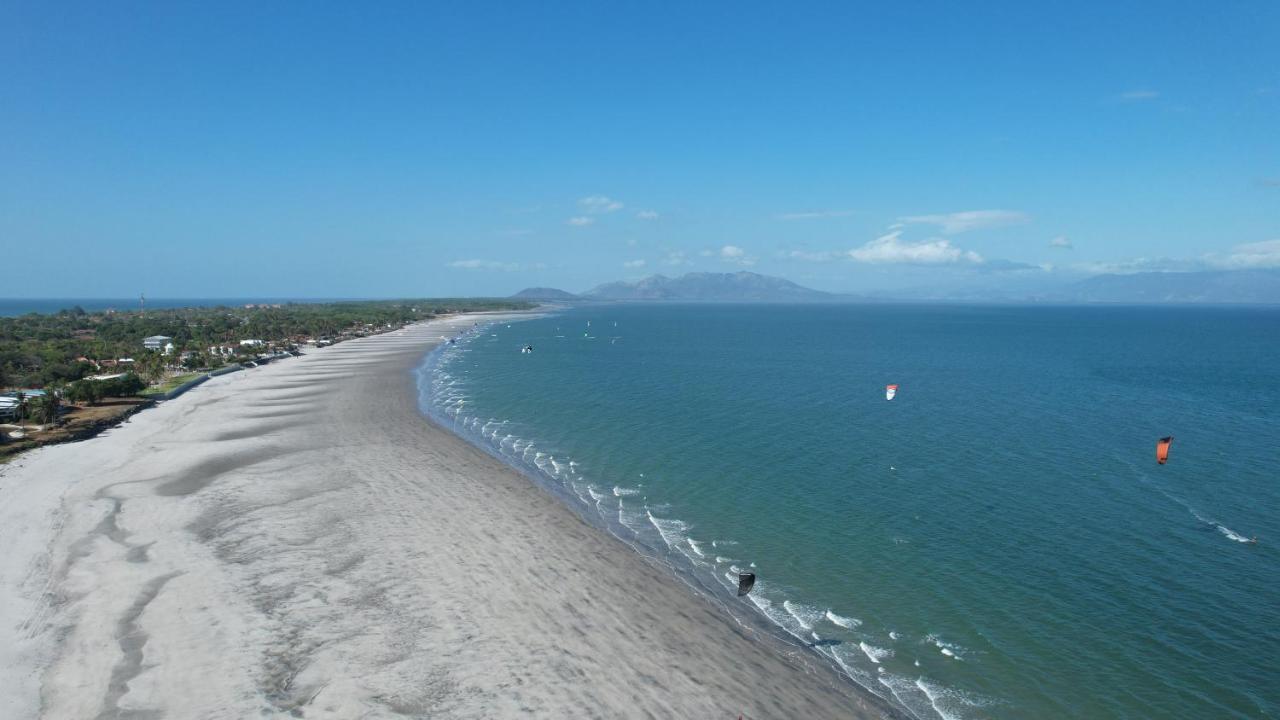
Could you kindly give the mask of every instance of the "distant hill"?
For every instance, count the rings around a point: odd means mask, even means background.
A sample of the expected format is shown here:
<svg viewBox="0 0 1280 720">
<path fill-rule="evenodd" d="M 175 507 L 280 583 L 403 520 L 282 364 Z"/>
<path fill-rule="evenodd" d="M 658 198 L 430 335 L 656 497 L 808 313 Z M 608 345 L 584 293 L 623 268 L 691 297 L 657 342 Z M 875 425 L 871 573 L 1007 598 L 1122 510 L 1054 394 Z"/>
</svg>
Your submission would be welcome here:
<svg viewBox="0 0 1280 720">
<path fill-rule="evenodd" d="M 712 302 L 797 302 L 830 300 L 840 297 L 798 285 L 785 279 L 744 271 L 735 273 L 689 273 L 677 278 L 655 275 L 636 281 L 606 283 L 584 293 L 583 297 L 606 300 L 638 300 Z"/>
<path fill-rule="evenodd" d="M 527 288 L 511 296 L 512 299 L 533 300 L 574 300 L 579 299 L 577 295 L 559 289 L 542 287 Z"/>
<path fill-rule="evenodd" d="M 1241 270 L 1180 272 L 1148 272 L 1124 275 L 1106 274 L 1085 279 L 1068 286 L 1064 299 L 1075 302 L 1138 303 L 1216 303 L 1271 304 L 1280 303 L 1280 269 Z"/>
</svg>

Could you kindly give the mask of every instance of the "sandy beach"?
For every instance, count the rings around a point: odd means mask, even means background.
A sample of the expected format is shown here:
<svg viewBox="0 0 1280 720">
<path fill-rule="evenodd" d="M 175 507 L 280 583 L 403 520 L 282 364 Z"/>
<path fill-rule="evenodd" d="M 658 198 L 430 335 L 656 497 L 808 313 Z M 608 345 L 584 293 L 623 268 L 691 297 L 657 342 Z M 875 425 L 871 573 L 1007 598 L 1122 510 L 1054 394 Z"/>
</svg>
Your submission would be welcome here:
<svg viewBox="0 0 1280 720">
<path fill-rule="evenodd" d="M 0 469 L 0 714 L 5 718 L 241 718 L 250 716 L 492 718 L 496 717 L 671 718 L 775 718 L 878 717 L 882 713 L 811 653 L 772 643 L 626 546 L 593 527 L 525 477 L 420 416 L 411 372 L 441 335 L 474 320 L 459 316 L 310 352 L 306 356 L 215 379 L 92 440 L 37 450 Z"/>
</svg>

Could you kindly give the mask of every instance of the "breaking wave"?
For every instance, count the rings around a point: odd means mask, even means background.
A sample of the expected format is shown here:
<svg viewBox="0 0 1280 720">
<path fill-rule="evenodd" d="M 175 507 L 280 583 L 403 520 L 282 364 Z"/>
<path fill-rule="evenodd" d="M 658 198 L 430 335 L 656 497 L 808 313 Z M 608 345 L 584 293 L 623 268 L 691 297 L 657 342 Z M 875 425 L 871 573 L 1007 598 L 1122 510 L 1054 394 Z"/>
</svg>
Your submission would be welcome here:
<svg viewBox="0 0 1280 720">
<path fill-rule="evenodd" d="M 482 449 L 523 472 L 535 482 L 557 494 L 580 513 L 641 552 L 661 558 L 677 572 L 706 578 L 693 586 L 734 597 L 740 572 L 757 567 L 737 540 L 702 541 L 689 537 L 691 525 L 673 516 L 670 504 L 649 498 L 641 488 L 615 484 L 616 478 L 591 477 L 571 455 L 512 420 L 481 416 L 475 402 L 468 396 L 467 370 L 456 371 L 455 366 L 479 332 L 432 352 L 418 371 L 423 411 Z M 805 603 L 764 579 L 757 579 L 754 590 L 740 601 L 779 632 L 819 654 L 852 681 L 874 695 L 907 709 L 914 718 L 963 718 L 960 695 L 930 681 L 902 678 L 889 663 L 895 660 L 895 650 L 872 643 L 862 620 Z M 732 548 L 740 560 L 708 551 Z M 957 652 L 950 646 L 939 646 L 943 652 Z"/>
</svg>

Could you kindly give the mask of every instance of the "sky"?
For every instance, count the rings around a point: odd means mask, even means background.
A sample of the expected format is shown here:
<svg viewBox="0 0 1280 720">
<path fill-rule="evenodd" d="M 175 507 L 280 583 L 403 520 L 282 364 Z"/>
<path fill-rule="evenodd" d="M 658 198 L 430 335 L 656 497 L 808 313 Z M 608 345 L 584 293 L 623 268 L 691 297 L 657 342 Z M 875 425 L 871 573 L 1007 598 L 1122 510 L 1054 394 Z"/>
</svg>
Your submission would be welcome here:
<svg viewBox="0 0 1280 720">
<path fill-rule="evenodd" d="M 1280 267 L 1280 5 L 1274 2 L 836 3 L 392 3 L 61 3 L 0 1 L 0 252 L 11 269 L 0 296 L 21 297 L 404 297 L 509 294 L 529 285 L 581 291 L 603 282 L 649 275 L 747 270 L 781 276 L 821 290 L 858 293 L 928 287 L 1046 287 L 1102 272 Z"/>
</svg>

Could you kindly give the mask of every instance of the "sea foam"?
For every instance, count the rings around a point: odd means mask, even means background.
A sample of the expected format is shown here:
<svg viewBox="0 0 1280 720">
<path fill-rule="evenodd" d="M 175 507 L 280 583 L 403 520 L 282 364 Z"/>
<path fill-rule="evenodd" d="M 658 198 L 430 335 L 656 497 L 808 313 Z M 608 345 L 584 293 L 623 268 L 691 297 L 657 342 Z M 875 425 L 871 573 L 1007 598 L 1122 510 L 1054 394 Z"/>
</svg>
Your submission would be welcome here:
<svg viewBox="0 0 1280 720">
<path fill-rule="evenodd" d="M 828 621 L 840 627 L 848 629 L 853 629 L 859 627 L 863 622 L 856 618 L 842 616 L 837 614 L 830 610 L 826 610 L 825 616 Z"/>
</svg>

